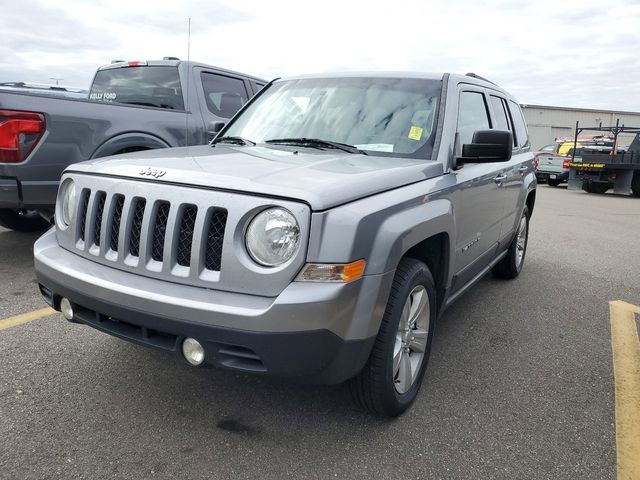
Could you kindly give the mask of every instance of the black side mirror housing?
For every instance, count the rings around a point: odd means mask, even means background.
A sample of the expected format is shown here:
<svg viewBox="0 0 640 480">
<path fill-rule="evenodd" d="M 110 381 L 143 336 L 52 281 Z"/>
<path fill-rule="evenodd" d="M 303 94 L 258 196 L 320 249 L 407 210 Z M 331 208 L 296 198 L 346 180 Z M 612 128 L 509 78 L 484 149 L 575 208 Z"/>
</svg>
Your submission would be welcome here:
<svg viewBox="0 0 640 480">
<path fill-rule="evenodd" d="M 513 141 L 512 133 L 510 131 L 498 130 L 481 130 L 474 132 L 472 143 L 462 145 L 462 156 L 459 160 L 465 163 L 481 163 L 504 162 L 509 161 L 512 155 Z"/>
<path fill-rule="evenodd" d="M 225 122 L 219 121 L 211 121 L 208 126 L 207 132 L 208 141 L 212 140 L 222 129 L 225 125 Z"/>
</svg>

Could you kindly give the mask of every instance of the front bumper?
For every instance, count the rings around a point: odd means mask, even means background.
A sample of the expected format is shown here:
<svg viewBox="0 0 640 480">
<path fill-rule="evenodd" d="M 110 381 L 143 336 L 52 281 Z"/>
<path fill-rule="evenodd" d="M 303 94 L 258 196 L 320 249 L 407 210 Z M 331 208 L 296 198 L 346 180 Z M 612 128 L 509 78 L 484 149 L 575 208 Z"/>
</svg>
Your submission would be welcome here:
<svg viewBox="0 0 640 480">
<path fill-rule="evenodd" d="M 63 249 L 57 243 L 53 229 L 36 242 L 34 250 L 36 272 L 42 293 L 50 305 L 58 309 L 61 296 L 67 297 L 73 304 L 77 320 L 107 333 L 136 343 L 179 353 L 183 339 L 188 336 L 198 339 L 205 347 L 205 361 L 221 367 L 277 376 L 303 378 L 307 381 L 323 383 L 339 383 L 357 374 L 367 360 L 383 315 L 393 274 L 367 276 L 350 284 L 292 283 L 276 298 L 217 291 L 177 284 L 133 274 L 95 263 Z"/>
</svg>

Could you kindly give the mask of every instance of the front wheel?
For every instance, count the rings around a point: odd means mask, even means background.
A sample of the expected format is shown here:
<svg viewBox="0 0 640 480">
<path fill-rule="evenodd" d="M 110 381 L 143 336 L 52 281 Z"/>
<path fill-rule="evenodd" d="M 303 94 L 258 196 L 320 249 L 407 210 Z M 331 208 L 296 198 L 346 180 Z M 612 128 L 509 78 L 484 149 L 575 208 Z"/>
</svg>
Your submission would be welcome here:
<svg viewBox="0 0 640 480">
<path fill-rule="evenodd" d="M 373 413 L 390 417 L 398 416 L 408 409 L 415 399 L 419 390 L 427 367 L 436 316 L 436 298 L 435 285 L 430 271 L 423 262 L 406 257 L 400 263 L 396 271 L 389 299 L 374 346 L 367 363 L 361 372 L 349 382 L 350 390 L 354 401 L 363 408 Z"/>
<path fill-rule="evenodd" d="M 0 209 L 0 226 L 16 231 L 25 232 L 35 232 L 45 230 L 50 224 L 40 216 L 38 212 L 34 210 L 24 210 Z"/>
<path fill-rule="evenodd" d="M 512 279 L 518 276 L 523 268 L 528 242 L 529 218 L 529 211 L 527 206 L 525 206 L 522 213 L 516 232 L 516 234 L 509 248 L 505 257 L 500 260 L 492 269 L 492 273 L 497 277 L 507 279 Z"/>
</svg>

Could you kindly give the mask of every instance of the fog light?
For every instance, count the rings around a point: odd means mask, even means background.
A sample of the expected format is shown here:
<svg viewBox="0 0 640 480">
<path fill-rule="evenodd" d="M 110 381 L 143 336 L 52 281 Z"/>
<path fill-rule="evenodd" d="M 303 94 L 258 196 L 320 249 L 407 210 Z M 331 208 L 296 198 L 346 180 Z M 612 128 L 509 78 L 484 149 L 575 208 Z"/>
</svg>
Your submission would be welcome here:
<svg viewBox="0 0 640 480">
<path fill-rule="evenodd" d="M 203 361 L 205 355 L 203 346 L 199 342 L 193 338 L 188 337 L 183 341 L 182 348 L 183 355 L 188 362 L 192 365 L 196 366 L 200 365 Z"/>
<path fill-rule="evenodd" d="M 74 314 L 73 308 L 70 301 L 67 298 L 63 297 L 60 302 L 60 310 L 63 315 L 66 319 L 70 321 L 73 320 Z"/>
</svg>

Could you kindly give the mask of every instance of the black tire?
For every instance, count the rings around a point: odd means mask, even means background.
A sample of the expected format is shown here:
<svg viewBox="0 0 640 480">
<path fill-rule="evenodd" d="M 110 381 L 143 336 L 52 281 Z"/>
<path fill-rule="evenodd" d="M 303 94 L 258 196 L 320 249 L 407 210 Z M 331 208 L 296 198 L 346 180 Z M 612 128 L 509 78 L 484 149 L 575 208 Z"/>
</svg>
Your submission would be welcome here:
<svg viewBox="0 0 640 480">
<path fill-rule="evenodd" d="M 436 317 L 436 291 L 434 281 L 429 269 L 423 262 L 409 258 L 403 258 L 397 268 L 387 305 L 377 337 L 366 365 L 358 375 L 349 381 L 350 390 L 355 403 L 364 409 L 381 416 L 394 417 L 403 413 L 412 405 L 420 388 L 428 362 Z M 428 298 L 429 311 L 424 318 L 428 317 L 428 324 L 426 339 L 426 345 L 420 366 L 417 369 L 417 373 L 410 386 L 404 393 L 399 393 L 396 387 L 397 381 L 394 377 L 394 351 L 400 321 L 405 305 L 411 293 L 423 286 Z"/>
<path fill-rule="evenodd" d="M 35 232 L 42 231 L 48 228 L 50 225 L 47 221 L 40 216 L 37 211 L 31 210 L 25 211 L 9 209 L 0 209 L 0 226 L 13 230 L 23 232 Z"/>
<path fill-rule="evenodd" d="M 522 213 L 520 222 L 518 224 L 515 235 L 505 257 L 492 268 L 492 272 L 496 277 L 504 279 L 513 279 L 517 277 L 522 270 L 524 264 L 528 242 L 529 222 L 530 214 L 527 206 L 525 206 Z M 523 219 L 525 227 L 524 236 L 524 242 L 522 256 L 519 255 L 518 241 L 520 237 L 520 230 Z"/>
<path fill-rule="evenodd" d="M 593 193 L 591 189 L 591 181 L 588 179 L 583 179 L 582 184 L 582 190 L 588 193 Z"/>
<path fill-rule="evenodd" d="M 634 174 L 634 175 L 631 186 L 632 195 L 636 197 L 640 197 L 640 172 L 638 172 Z"/>
<path fill-rule="evenodd" d="M 561 181 L 557 179 L 548 179 L 547 181 L 548 185 L 552 187 L 556 187 L 560 185 Z"/>
</svg>

